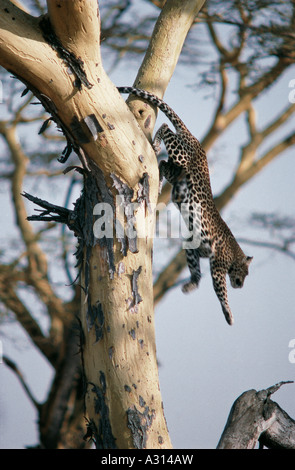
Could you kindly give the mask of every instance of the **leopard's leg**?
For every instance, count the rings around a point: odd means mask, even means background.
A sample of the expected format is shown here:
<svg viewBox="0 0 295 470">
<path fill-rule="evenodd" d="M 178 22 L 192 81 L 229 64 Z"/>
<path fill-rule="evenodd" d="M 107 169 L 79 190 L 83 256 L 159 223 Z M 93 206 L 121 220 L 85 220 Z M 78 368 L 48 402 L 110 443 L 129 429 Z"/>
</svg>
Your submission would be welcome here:
<svg viewBox="0 0 295 470">
<path fill-rule="evenodd" d="M 158 130 L 155 135 L 153 143 L 153 147 L 157 156 L 160 153 L 161 143 L 163 141 L 165 145 L 168 155 L 168 162 L 160 163 L 160 190 L 162 185 L 163 175 L 172 185 L 176 180 L 180 174 L 183 169 L 187 169 L 188 163 L 188 159 L 186 158 L 187 152 L 182 140 L 181 136 L 175 133 L 169 128 L 167 124 L 163 124 Z"/>
<path fill-rule="evenodd" d="M 159 155 L 161 148 L 161 143 L 164 137 L 164 135 L 167 129 L 169 129 L 168 125 L 167 124 L 163 124 L 157 131 L 154 137 L 153 144 L 152 144 L 156 155 Z"/>
<path fill-rule="evenodd" d="M 161 160 L 159 166 L 159 178 L 160 182 L 159 191 L 160 194 L 162 188 L 163 178 L 165 177 L 168 182 L 172 185 L 174 185 L 174 183 L 177 179 L 179 175 L 181 172 L 181 168 L 176 166 L 172 161 L 168 159 L 168 161 Z"/>
<path fill-rule="evenodd" d="M 190 197 L 187 185 L 187 179 L 184 179 L 179 181 L 173 186 L 172 197 L 173 202 L 178 206 L 184 221 L 192 236 L 184 244 L 184 248 L 188 245 L 196 245 L 191 248 L 186 248 L 186 257 L 191 276 L 191 278 L 189 282 L 183 285 L 182 290 L 185 294 L 197 288 L 201 278 L 200 261 L 200 254 L 198 249 L 199 245 L 199 238 L 196 244 L 194 234 L 197 228 L 193 226 L 196 218 L 193 214 L 195 207 L 190 204 Z"/>
<path fill-rule="evenodd" d="M 163 124 L 158 130 L 155 135 L 153 143 L 153 147 L 157 156 L 159 154 L 160 150 L 161 141 L 163 141 L 165 146 L 168 153 L 169 159 L 176 165 L 184 169 L 188 169 L 189 163 L 188 151 L 181 135 L 175 133 L 169 128 L 167 124 Z"/>
<path fill-rule="evenodd" d="M 192 252 L 200 247 L 202 240 L 202 218 L 201 205 L 195 195 L 192 187 L 191 191 L 188 185 L 186 190 L 183 194 L 183 201 L 179 204 L 179 208 L 181 212 L 182 217 L 189 231 L 189 236 L 182 246 L 187 250 L 191 250 Z"/>
<path fill-rule="evenodd" d="M 183 285 L 182 290 L 183 293 L 188 293 L 197 288 L 201 277 L 200 262 L 200 258 L 198 249 L 186 249 L 186 257 L 191 276 L 191 278 L 189 282 Z"/>
<path fill-rule="evenodd" d="M 163 184 L 163 182 L 166 171 L 166 168 L 167 162 L 163 160 L 159 162 L 159 185 L 158 192 L 160 195 L 162 190 Z"/>
<path fill-rule="evenodd" d="M 214 289 L 217 296 L 220 302 L 222 309 L 224 315 L 227 322 L 231 325 L 234 323 L 233 314 L 232 316 L 231 310 L 228 303 L 227 291 L 226 278 L 226 270 L 216 265 L 215 261 L 210 259 L 210 267 L 213 284 Z"/>
<path fill-rule="evenodd" d="M 187 204 L 189 200 L 186 178 L 183 179 L 179 181 L 177 181 L 173 184 L 172 195 L 172 200 L 173 202 L 178 208 L 181 212 L 181 204 Z M 178 169 L 180 168 L 174 165 L 174 166 Z"/>
</svg>

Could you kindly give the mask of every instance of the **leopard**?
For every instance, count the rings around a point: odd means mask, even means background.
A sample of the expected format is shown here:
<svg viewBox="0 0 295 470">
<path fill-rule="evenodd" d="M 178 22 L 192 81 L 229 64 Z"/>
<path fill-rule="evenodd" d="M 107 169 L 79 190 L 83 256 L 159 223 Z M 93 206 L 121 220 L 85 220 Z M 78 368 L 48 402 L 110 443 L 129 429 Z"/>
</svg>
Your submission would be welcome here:
<svg viewBox="0 0 295 470">
<path fill-rule="evenodd" d="M 233 325 L 234 319 L 228 299 L 226 276 L 228 274 L 232 288 L 242 288 L 246 277 L 249 273 L 249 266 L 254 258 L 245 254 L 228 226 L 221 216 L 216 206 L 212 192 L 208 162 L 206 153 L 199 141 L 189 130 L 181 119 L 169 105 L 152 93 L 135 87 L 118 87 L 119 93 L 131 94 L 136 96 L 162 111 L 174 127 L 174 133 L 166 123 L 162 124 L 155 134 L 153 141 L 154 152 L 159 156 L 162 140 L 168 155 L 167 161 L 161 160 L 159 165 L 160 187 L 164 178 L 172 185 L 172 199 L 179 209 L 183 206 L 187 207 L 187 214 L 186 221 L 190 233 L 196 233 L 200 236 L 196 245 L 188 245 L 185 250 L 187 262 L 190 273 L 190 280 L 182 286 L 182 292 L 188 293 L 199 287 L 201 277 L 200 258 L 208 258 L 214 291 L 220 303 L 225 319 L 229 325 Z"/>
</svg>

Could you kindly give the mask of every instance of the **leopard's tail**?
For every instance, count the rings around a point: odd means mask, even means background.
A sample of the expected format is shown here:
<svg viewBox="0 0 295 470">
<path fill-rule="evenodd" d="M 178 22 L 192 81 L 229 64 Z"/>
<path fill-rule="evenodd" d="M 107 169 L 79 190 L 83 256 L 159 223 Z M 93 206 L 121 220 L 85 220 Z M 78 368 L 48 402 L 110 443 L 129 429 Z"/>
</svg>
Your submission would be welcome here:
<svg viewBox="0 0 295 470">
<path fill-rule="evenodd" d="M 187 128 L 183 122 L 170 106 L 168 105 L 162 100 L 156 96 L 144 90 L 133 87 L 118 87 L 118 92 L 123 93 L 133 94 L 145 100 L 159 108 L 167 117 L 175 128 L 176 132 L 180 133 L 183 131 L 187 132 Z"/>
</svg>

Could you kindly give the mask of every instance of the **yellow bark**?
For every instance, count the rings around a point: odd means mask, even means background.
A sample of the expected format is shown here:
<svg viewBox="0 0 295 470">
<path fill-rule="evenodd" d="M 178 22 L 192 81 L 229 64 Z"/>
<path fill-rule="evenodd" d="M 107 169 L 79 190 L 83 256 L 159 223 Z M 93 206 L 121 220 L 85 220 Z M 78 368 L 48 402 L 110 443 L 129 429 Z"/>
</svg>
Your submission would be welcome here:
<svg viewBox="0 0 295 470">
<path fill-rule="evenodd" d="M 91 433 L 98 446 L 112 446 L 108 437 L 108 432 L 114 436 L 114 446 L 122 448 L 146 447 L 150 448 L 171 446 L 162 407 L 157 368 L 153 311 L 152 264 L 152 236 L 155 214 L 142 204 L 135 214 L 138 218 L 141 212 L 145 224 L 138 242 L 138 252 L 123 257 L 120 243 L 114 239 L 114 258 L 116 270 L 113 280 L 109 274 L 109 268 L 103 247 L 98 244 L 91 246 L 90 261 L 85 252 L 83 270 L 90 264 L 89 278 L 82 277 L 81 282 L 88 296 L 82 299 L 82 310 L 81 315 L 85 341 L 82 347 L 83 363 L 86 382 L 86 400 L 88 421 L 97 432 Z M 55 33 L 64 48 L 83 60 L 83 68 L 91 87 L 82 86 L 80 90 L 75 86 L 75 73 L 69 73 L 69 67 L 44 39 L 40 26 L 40 19 L 31 17 L 7 0 L 2 0 L 0 22 L 0 49 L 1 65 L 17 75 L 42 100 L 44 95 L 53 108 L 55 115 L 74 143 L 83 151 L 88 165 L 95 172 L 98 166 L 110 190 L 115 197 L 117 192 L 110 177 L 111 172 L 134 190 L 135 200 L 139 187 L 138 183 L 145 173 L 149 175 L 149 199 L 151 204 L 156 204 L 158 189 L 158 172 L 156 159 L 152 149 L 132 114 L 104 71 L 101 62 L 99 48 L 100 25 L 96 0 L 66 1 L 48 1 L 49 17 Z M 102 308 L 104 319 L 102 339 L 96 341 L 95 328 L 88 328 L 87 319 L 90 310 L 99 304 Z M 132 307 L 134 295 L 131 276 L 142 266 L 137 282 L 142 301 Z M 94 115 L 98 123 L 98 135 L 93 135 L 87 127 L 86 118 Z M 119 262 L 124 262 L 124 272 L 118 273 Z M 103 406 L 98 408 L 98 400 L 103 400 Z"/>
<path fill-rule="evenodd" d="M 82 296 L 81 317 L 84 339 L 81 349 L 82 364 L 85 377 L 85 397 L 89 434 L 100 448 L 172 448 L 164 416 L 158 377 L 155 338 L 152 267 L 153 230 L 155 222 L 155 207 L 158 196 L 158 170 L 156 158 L 149 143 L 155 120 L 155 113 L 148 126 L 144 125 L 151 111 L 146 107 L 142 116 L 133 108 L 135 115 L 130 111 L 103 69 L 100 53 L 100 24 L 97 0 L 48 0 L 49 36 L 44 31 L 44 18 L 34 18 L 7 0 L 0 0 L 0 64 L 19 78 L 33 91 L 63 130 L 77 151 L 86 172 L 84 192 L 88 214 L 93 221 L 89 225 L 85 217 L 81 284 L 83 288 Z M 150 46 L 137 78 L 137 84 L 162 96 L 173 72 L 185 38 L 204 0 L 169 0 L 166 4 L 156 26 Z M 114 266 L 110 266 L 110 252 L 92 237 L 94 218 L 93 213 L 95 201 L 107 199 L 114 201 L 119 189 L 114 183 L 115 177 L 132 192 L 131 201 L 141 201 L 135 212 L 135 227 L 138 233 L 137 250 L 128 250 L 124 257 L 121 242 L 115 238 L 111 252 Z M 70 64 L 64 52 L 75 58 L 86 82 L 77 83 L 77 69 Z M 142 198 L 142 180 L 145 175 L 147 193 Z M 95 183 L 95 190 L 90 192 L 90 177 Z M 134 116 L 143 118 L 137 122 Z"/>
<path fill-rule="evenodd" d="M 169 0 L 165 4 L 156 24 L 146 53 L 134 83 L 134 86 L 144 89 L 154 94 L 162 99 L 166 89 L 173 74 L 179 58 L 186 37 L 205 1 L 206 0 Z M 154 126 L 157 115 L 157 110 L 148 103 L 144 103 L 134 96 L 131 96 L 128 100 L 130 108 L 137 119 L 147 138 L 151 141 Z"/>
</svg>

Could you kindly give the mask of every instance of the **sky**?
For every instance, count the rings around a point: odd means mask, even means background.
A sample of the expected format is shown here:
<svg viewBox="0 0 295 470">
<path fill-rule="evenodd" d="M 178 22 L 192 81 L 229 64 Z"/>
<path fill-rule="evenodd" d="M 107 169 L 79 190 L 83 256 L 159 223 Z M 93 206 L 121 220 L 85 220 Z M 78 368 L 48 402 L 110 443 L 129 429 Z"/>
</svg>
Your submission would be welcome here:
<svg viewBox="0 0 295 470">
<path fill-rule="evenodd" d="M 200 260 L 203 274 L 199 288 L 187 296 L 183 294 L 180 286 L 174 287 L 155 308 L 157 353 L 160 364 L 159 376 L 165 415 L 173 446 L 179 449 L 216 448 L 233 402 L 243 392 L 252 389 L 261 390 L 281 381 L 295 380 L 295 363 L 290 362 L 290 343 L 295 337 L 295 288 L 295 260 L 275 251 L 242 244 L 243 250 L 254 258 L 243 288 L 235 290 L 228 288 L 229 301 L 236 323 L 230 327 L 225 321 L 218 301 L 214 293 L 207 260 Z M 249 217 L 254 212 L 278 213 L 294 217 L 294 186 L 295 162 L 294 148 L 284 153 L 242 188 L 221 214 L 237 238 L 267 239 L 267 233 L 249 225 Z M 0 363 L 0 448 L 19 448 L 36 444 L 37 438 L 36 414 L 25 396 L 14 374 Z M 214 109 L 214 99 L 203 99 L 202 90 L 197 93 L 191 85 L 196 79 L 196 71 L 178 66 L 165 94 L 165 100 L 181 117 L 193 134 L 200 139 L 205 133 Z M 30 349 L 26 338 L 17 324 L 13 323 L 2 328 L 2 341 L 5 354 L 17 362 L 38 400 L 44 400 L 52 377 L 50 366 L 37 352 Z M 226 136 L 214 146 L 210 174 L 214 194 L 218 194 L 231 177 L 237 161 L 243 125 L 229 130 Z M 271 112 L 288 104 L 289 82 L 295 75 L 295 68 L 277 84 L 275 91 L 266 94 L 257 108 L 261 121 L 267 121 Z M 286 384 L 272 398 L 295 420 L 295 384 Z M 111 78 L 117 86 L 133 84 L 139 62 L 132 67 L 123 63 L 112 72 Z M 9 236 L 12 220 L 10 202 L 2 193 L 1 218 L 6 221 L 3 236 Z M 155 240 L 155 257 L 159 257 L 162 264 L 169 253 L 165 241 Z M 164 121 L 163 116 L 159 116 L 156 128 Z M 185 278 L 189 275 L 187 269 L 181 277 Z"/>
</svg>

